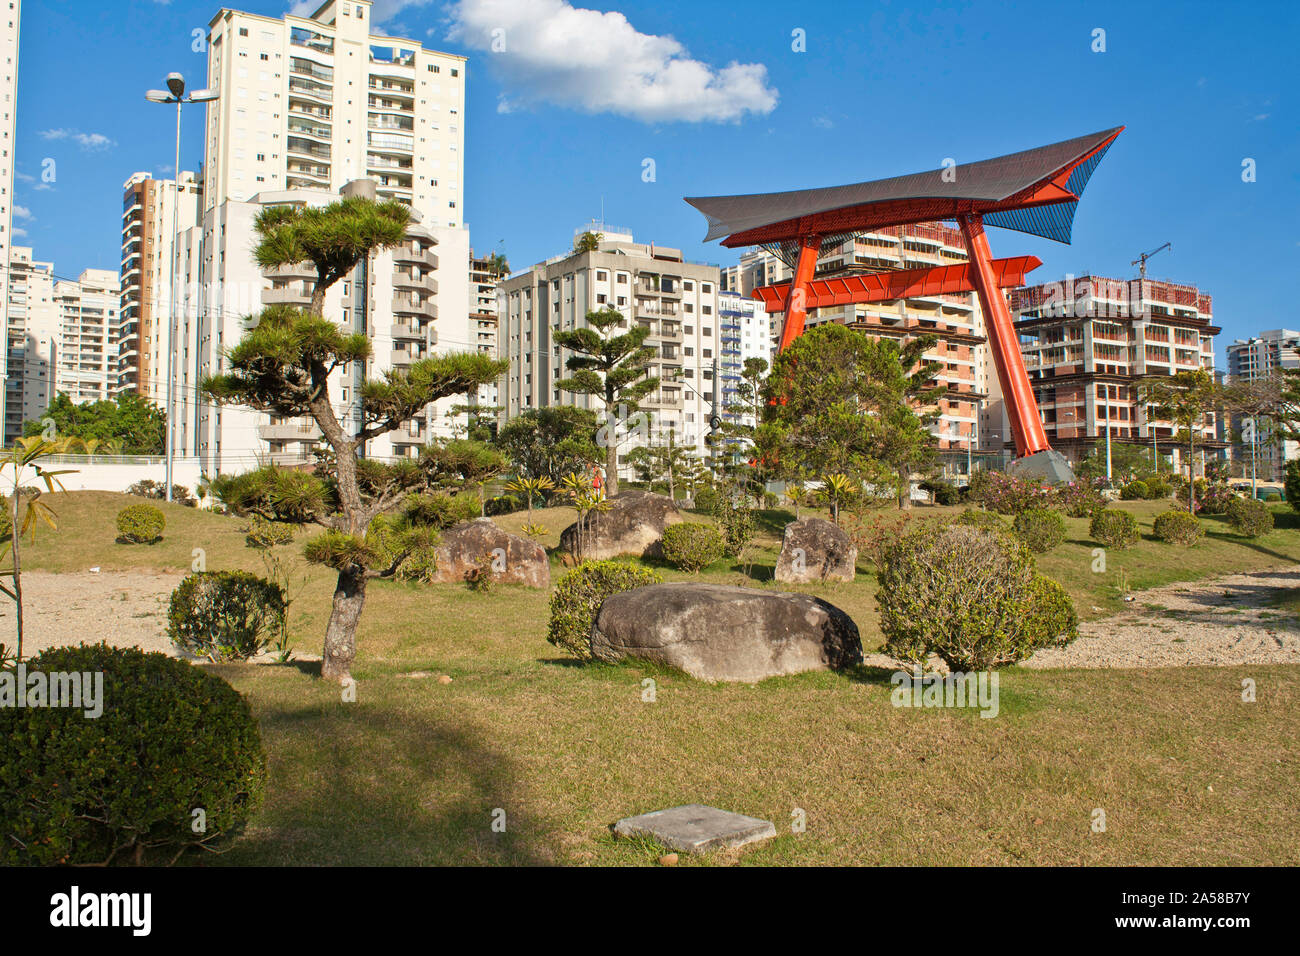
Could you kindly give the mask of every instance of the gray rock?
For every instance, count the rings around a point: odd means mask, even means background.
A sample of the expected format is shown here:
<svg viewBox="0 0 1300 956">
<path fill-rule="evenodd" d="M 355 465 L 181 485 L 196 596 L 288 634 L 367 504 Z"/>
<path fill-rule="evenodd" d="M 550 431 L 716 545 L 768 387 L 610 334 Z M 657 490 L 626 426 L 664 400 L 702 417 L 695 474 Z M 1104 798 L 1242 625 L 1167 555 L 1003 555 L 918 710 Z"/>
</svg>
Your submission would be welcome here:
<svg viewBox="0 0 1300 956">
<path fill-rule="evenodd" d="M 458 524 L 443 532 L 435 551 L 436 570 L 434 580 L 440 582 L 463 582 L 470 571 L 476 567 L 484 555 L 504 550 L 504 570 L 499 570 L 496 576 L 497 582 L 518 584 L 544 589 L 550 588 L 550 565 L 544 548 L 532 540 L 511 534 L 498 527 L 490 518 L 480 518 Z"/>
<path fill-rule="evenodd" d="M 671 849 L 697 854 L 720 848 L 732 848 L 774 837 L 776 832 L 772 822 L 697 804 L 691 804 L 648 813 L 620 820 L 614 826 L 615 835 L 626 837 L 650 836 Z"/>
<path fill-rule="evenodd" d="M 674 503 L 665 496 L 639 490 L 629 490 L 609 499 L 610 509 L 606 512 L 588 514 L 580 556 L 584 560 L 601 560 L 623 555 L 650 557 L 659 555 L 663 531 L 669 525 L 683 520 Z M 572 554 L 580 554 L 577 545 L 577 523 L 561 532 L 560 547 Z"/>
<path fill-rule="evenodd" d="M 852 582 L 855 576 L 858 551 L 848 534 L 830 521 L 817 518 L 805 518 L 786 525 L 783 536 L 782 547 L 775 569 L 775 580 L 782 583 L 809 583 L 829 581 Z"/>
<path fill-rule="evenodd" d="M 700 680 L 754 682 L 770 677 L 811 670 L 844 668 L 861 662 L 862 652 L 858 628 L 845 612 L 815 596 L 709 584 L 664 583 L 613 594 L 603 601 L 592 627 L 591 646 L 593 657 L 612 662 L 628 657 L 652 661 L 674 668 Z"/>
</svg>

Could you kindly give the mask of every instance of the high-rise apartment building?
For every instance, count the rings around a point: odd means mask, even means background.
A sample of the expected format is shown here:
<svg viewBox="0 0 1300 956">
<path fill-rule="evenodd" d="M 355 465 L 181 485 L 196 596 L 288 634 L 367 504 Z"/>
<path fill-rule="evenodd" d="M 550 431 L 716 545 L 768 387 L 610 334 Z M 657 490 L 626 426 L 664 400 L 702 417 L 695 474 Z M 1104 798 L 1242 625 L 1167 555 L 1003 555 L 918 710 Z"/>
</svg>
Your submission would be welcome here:
<svg viewBox="0 0 1300 956">
<path fill-rule="evenodd" d="M 198 457 L 203 474 L 239 473 L 267 460 L 288 465 L 309 463 L 321 432 L 309 418 L 281 418 L 236 405 L 214 406 L 199 390 L 204 377 L 226 371 L 225 352 L 243 338 L 247 317 L 270 305 L 308 306 L 316 273 L 310 262 L 263 272 L 251 256 L 258 239 L 252 223 L 264 208 L 278 206 L 319 207 L 352 195 L 373 198 L 375 184 L 361 179 L 338 192 L 302 189 L 265 191 L 245 201 L 227 201 L 204 212 L 202 224 L 183 232 L 178 241 L 183 294 L 177 340 L 175 393 L 177 454 Z M 332 373 L 330 387 L 336 414 L 354 434 L 360 427 L 360 389 L 364 381 L 442 351 L 468 352 L 469 301 L 466 296 L 469 255 L 465 229 L 426 226 L 417 210 L 402 246 L 376 253 L 328 291 L 323 312 L 349 331 L 365 333 L 372 341 L 372 356 L 363 367 L 357 363 Z M 393 432 L 367 441 L 364 455 L 381 460 L 413 456 L 434 437 L 453 434 L 452 406 L 466 403 L 462 396 L 437 402 Z M 461 319 L 444 324 L 444 316 Z"/>
<path fill-rule="evenodd" d="M 8 382 L 8 341 L 10 288 L 11 277 L 9 265 L 13 247 L 13 215 L 15 199 L 15 137 L 21 0 L 0 0 L 0 61 L 0 331 L 5 331 L 6 347 L 0 350 L 0 371 Z M 7 386 L 0 394 L 0 421 L 6 422 L 5 431 L 7 444 L 9 414 L 7 408 L 9 390 Z"/>
<path fill-rule="evenodd" d="M 734 292 L 718 292 L 719 373 L 723 417 L 739 423 L 752 426 L 757 424 L 753 415 L 738 414 L 734 410 L 744 404 L 737 389 L 747 360 L 755 358 L 764 360 L 770 369 L 776 346 L 769 317 L 762 302 Z"/>
<path fill-rule="evenodd" d="M 328 0 L 309 16 L 268 17 L 223 8 L 210 22 L 208 84 L 220 97 L 207 108 L 204 176 L 205 210 L 228 200 L 247 201 L 255 194 L 287 189 L 320 189 L 337 192 L 350 181 L 372 178 L 379 198 L 399 199 L 419 210 L 428 226 L 457 227 L 463 224 L 465 58 L 425 49 L 419 42 L 372 33 L 370 0 Z"/>
<path fill-rule="evenodd" d="M 1215 363 L 1213 338 L 1221 330 L 1212 324 L 1212 297 L 1193 286 L 1142 278 L 1130 280 L 1084 276 L 1012 290 L 1011 303 L 1030 380 L 1051 446 L 1077 462 L 1108 430 L 1112 441 L 1151 445 L 1154 440 L 1161 452 L 1179 455 L 1175 423 L 1150 418 L 1148 407 L 1139 398 L 1138 381 L 1145 377 L 1202 369 L 1214 375 Z M 1216 447 L 1216 416 L 1210 412 L 1197 430 L 1205 447 Z"/>
<path fill-rule="evenodd" d="M 121 299 L 117 325 L 112 332 L 114 353 L 113 392 L 134 391 L 162 405 L 165 400 L 166 362 L 168 343 L 167 322 L 173 308 L 171 277 L 176 232 L 192 228 L 200 221 L 202 202 L 202 187 L 193 173 L 183 171 L 178 180 L 156 180 L 146 172 L 136 172 L 124 184 L 122 228 L 122 258 L 120 272 Z"/>
<path fill-rule="evenodd" d="M 111 398 L 116 361 L 110 333 L 117 321 L 120 295 L 117 272 L 88 268 L 75 280 L 55 280 L 52 263 L 36 261 L 29 247 L 12 247 L 9 266 L 4 435 L 6 445 L 22 434 L 24 422 L 40 420 L 57 394 L 63 392 L 78 403 Z"/>
<path fill-rule="evenodd" d="M 498 333 L 498 262 L 493 256 L 477 257 L 471 248 L 469 256 L 471 310 L 469 317 L 469 336 L 474 348 L 481 353 L 497 358 L 499 354 Z M 499 386 L 495 383 L 480 387 L 478 397 L 479 405 L 490 408 L 497 407 L 499 399 Z"/>
<path fill-rule="evenodd" d="M 1300 332 L 1287 329 L 1276 329 L 1262 332 L 1248 339 L 1239 339 L 1226 346 L 1227 371 L 1229 384 L 1278 375 L 1284 370 L 1300 370 Z M 1263 418 L 1254 422 L 1254 442 L 1245 439 L 1250 433 L 1250 426 L 1242 415 L 1233 415 L 1232 432 L 1243 438 L 1233 446 L 1233 457 L 1243 463 L 1243 473 L 1248 475 L 1253 453 L 1255 474 L 1260 480 L 1283 481 L 1286 462 L 1300 457 L 1300 442 L 1285 439 L 1279 435 L 1273 423 Z"/>
<path fill-rule="evenodd" d="M 510 359 L 502 396 L 505 418 L 513 418 L 529 408 L 574 404 L 603 414 L 603 403 L 596 397 L 559 390 L 555 382 L 568 376 L 567 361 L 571 353 L 554 343 L 554 332 L 585 327 L 586 313 L 611 308 L 623 313 L 626 329 L 637 325 L 650 330 L 645 343 L 656 351 L 648 375 L 660 377 L 661 386 L 638 404 L 651 415 L 648 429 L 633 432 L 619 447 L 620 460 L 634 447 L 674 432 L 677 440 L 704 457 L 710 416 L 722 410 L 721 394 L 715 393 L 714 362 L 721 359 L 722 341 L 719 308 L 719 267 L 685 261 L 679 249 L 635 242 L 631 231 L 604 228 L 575 230 L 575 238 L 588 230 L 604 234 L 595 251 L 566 252 L 499 282 L 501 357 Z"/>
</svg>

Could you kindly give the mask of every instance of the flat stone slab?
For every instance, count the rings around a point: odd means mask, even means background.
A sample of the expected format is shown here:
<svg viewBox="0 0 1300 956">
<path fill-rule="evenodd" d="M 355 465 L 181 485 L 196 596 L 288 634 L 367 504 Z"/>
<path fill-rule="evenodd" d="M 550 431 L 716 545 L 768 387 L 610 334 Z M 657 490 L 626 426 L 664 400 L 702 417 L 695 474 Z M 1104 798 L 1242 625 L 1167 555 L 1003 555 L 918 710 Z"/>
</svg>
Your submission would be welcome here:
<svg viewBox="0 0 1300 956">
<path fill-rule="evenodd" d="M 777 833 L 772 822 L 699 804 L 691 804 L 648 813 L 620 820 L 614 826 L 615 834 L 622 837 L 648 836 L 673 849 L 696 854 L 722 848 L 733 848 L 774 837 Z"/>
</svg>

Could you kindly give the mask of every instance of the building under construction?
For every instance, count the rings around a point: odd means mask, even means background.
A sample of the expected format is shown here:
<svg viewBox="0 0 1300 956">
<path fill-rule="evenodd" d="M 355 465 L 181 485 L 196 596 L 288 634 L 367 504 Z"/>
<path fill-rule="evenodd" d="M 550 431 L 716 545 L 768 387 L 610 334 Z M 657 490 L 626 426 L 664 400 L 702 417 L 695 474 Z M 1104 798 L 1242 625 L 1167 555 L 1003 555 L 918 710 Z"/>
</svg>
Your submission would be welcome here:
<svg viewBox="0 0 1300 956">
<path fill-rule="evenodd" d="M 1211 297 L 1194 286 L 1144 278 L 1126 280 L 1087 276 L 1011 290 L 1011 304 L 1028 374 L 1051 446 L 1076 462 L 1109 432 L 1112 442 L 1156 444 L 1162 454 L 1179 455 L 1176 424 L 1151 419 L 1138 394 L 1138 381 L 1146 377 L 1202 369 L 1214 374 L 1213 338 L 1221 330 L 1213 325 Z M 1198 430 L 1198 446 L 1217 449 L 1215 414 L 1208 414 Z"/>
</svg>

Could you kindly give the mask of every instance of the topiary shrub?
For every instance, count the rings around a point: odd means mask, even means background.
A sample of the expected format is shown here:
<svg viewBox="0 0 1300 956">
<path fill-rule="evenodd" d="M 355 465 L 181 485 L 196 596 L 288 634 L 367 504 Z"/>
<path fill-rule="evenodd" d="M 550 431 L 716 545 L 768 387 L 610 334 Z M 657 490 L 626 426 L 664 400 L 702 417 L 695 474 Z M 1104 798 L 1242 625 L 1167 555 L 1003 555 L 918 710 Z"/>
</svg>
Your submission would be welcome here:
<svg viewBox="0 0 1300 956">
<path fill-rule="evenodd" d="M 1172 492 L 1169 482 L 1156 478 L 1145 479 L 1148 491 L 1147 500 L 1161 500 L 1169 497 Z"/>
<path fill-rule="evenodd" d="M 1193 546 L 1204 534 L 1204 529 L 1194 515 L 1184 511 L 1171 510 L 1158 515 L 1155 520 L 1153 529 L 1156 537 L 1165 542 L 1185 547 Z"/>
<path fill-rule="evenodd" d="M 444 530 L 460 523 L 478 518 L 481 511 L 477 496 L 470 494 L 460 494 L 452 495 L 440 492 L 412 495 L 406 502 L 400 514 L 406 523 L 413 526 L 426 526 Z"/>
<path fill-rule="evenodd" d="M 1089 534 L 1091 538 L 1104 546 L 1119 549 L 1124 549 L 1139 541 L 1140 535 L 1136 520 L 1131 513 L 1120 509 L 1101 509 L 1093 514 L 1089 527 Z"/>
<path fill-rule="evenodd" d="M 723 557 L 725 543 L 722 536 L 714 526 L 702 523 L 684 522 L 667 526 L 663 533 L 661 545 L 664 559 L 680 570 L 697 574 L 700 570 Z"/>
<path fill-rule="evenodd" d="M 879 574 L 881 627 L 886 636 L 885 652 L 900 660 L 922 667 L 929 654 L 938 654 L 953 671 L 982 671 L 1023 660 L 1040 647 L 1069 642 L 1076 635 L 1071 629 L 1072 606 L 1067 614 L 1068 596 L 1040 579 L 1028 550 L 1012 538 L 975 528 L 953 524 L 920 528 L 888 548 Z"/>
<path fill-rule="evenodd" d="M 294 537 L 293 528 L 283 523 L 271 521 L 258 514 L 251 515 L 249 524 L 244 528 L 246 546 L 261 550 L 265 550 L 292 542 Z"/>
<path fill-rule="evenodd" d="M 720 502 L 721 497 L 717 490 L 711 487 L 705 487 L 701 488 L 695 493 L 694 500 L 694 510 L 712 513 L 716 510 Z"/>
<path fill-rule="evenodd" d="M 260 653 L 284 628 L 286 604 L 284 593 L 279 585 L 245 571 L 214 571 L 189 574 L 172 593 L 168 612 L 169 634 L 174 646 L 212 661 L 245 660 Z"/>
<path fill-rule="evenodd" d="M 713 511 L 724 541 L 724 554 L 734 558 L 740 558 L 757 533 L 757 525 L 753 509 L 743 504 L 738 505 L 728 499 L 719 499 Z"/>
<path fill-rule="evenodd" d="M 1120 496 L 1122 500 L 1144 500 L 1150 498 L 1150 492 L 1148 484 L 1141 480 L 1133 480 L 1124 485 L 1121 489 Z"/>
<path fill-rule="evenodd" d="M 1063 518 L 1056 512 L 1048 509 L 1034 508 L 1022 512 L 1016 516 L 1014 523 L 1015 532 L 1028 548 L 1035 553 L 1045 553 L 1056 547 L 1064 540 L 1067 529 Z"/>
<path fill-rule="evenodd" d="M 1267 505 L 1257 500 L 1246 498 L 1234 498 L 1228 505 L 1226 512 L 1230 526 L 1241 536 L 1253 538 L 1267 533 L 1274 528 L 1274 517 Z"/>
<path fill-rule="evenodd" d="M 437 523 L 425 524 L 418 522 L 431 516 L 421 503 L 412 503 L 411 508 L 415 509 L 415 517 L 409 510 L 399 516 L 377 515 L 370 523 L 365 538 L 366 543 L 376 554 L 380 565 L 390 566 L 405 551 L 392 576 L 398 580 L 427 584 L 433 582 L 436 576 L 436 547 L 440 540 L 439 526 L 455 517 L 455 511 L 440 512 L 443 520 Z"/>
<path fill-rule="evenodd" d="M 1001 534 L 1010 534 L 1013 530 L 1012 526 L 1004 519 L 994 512 L 972 509 L 967 509 L 957 518 L 955 523 L 965 526 L 983 529 Z"/>
<path fill-rule="evenodd" d="M 560 578 L 550 600 L 550 615 L 547 638 L 550 643 L 583 660 L 590 659 L 590 632 L 596 613 L 604 599 L 612 594 L 662 582 L 662 577 L 658 572 L 615 561 L 586 561 Z"/>
<path fill-rule="evenodd" d="M 0 709 L 0 734 L 6 742 L 0 753 L 0 865 L 170 864 L 193 848 L 215 849 L 235 836 L 261 804 L 266 782 L 266 759 L 256 723 L 244 698 L 223 680 L 189 664 L 160 654 L 102 645 L 53 648 L 26 663 L 27 673 L 89 674 L 103 682 L 97 694 L 103 714 L 88 718 L 86 709 L 48 706 Z"/>
<path fill-rule="evenodd" d="M 118 514 L 116 520 L 116 527 L 119 534 L 119 540 L 128 543 L 144 543 L 151 544 L 161 540 L 165 524 L 165 517 L 162 511 L 155 506 L 144 504 L 134 504 L 122 509 Z"/>
</svg>

